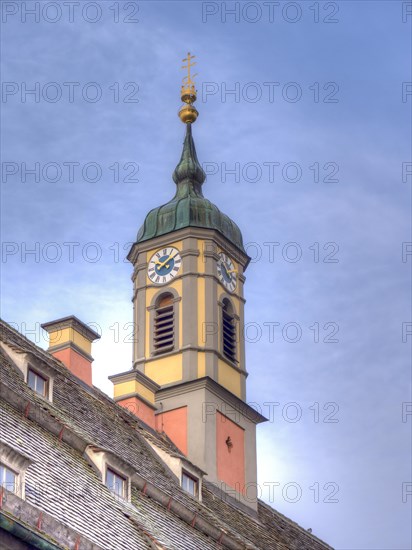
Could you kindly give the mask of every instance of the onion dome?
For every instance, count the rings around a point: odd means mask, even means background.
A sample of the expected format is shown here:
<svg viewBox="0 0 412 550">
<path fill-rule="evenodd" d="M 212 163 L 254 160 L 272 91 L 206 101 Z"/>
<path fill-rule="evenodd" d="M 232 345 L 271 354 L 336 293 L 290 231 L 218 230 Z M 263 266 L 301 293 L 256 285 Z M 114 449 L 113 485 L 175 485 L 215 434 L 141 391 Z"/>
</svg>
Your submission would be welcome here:
<svg viewBox="0 0 412 550">
<path fill-rule="evenodd" d="M 173 179 L 177 186 L 175 196 L 167 203 L 152 210 L 148 213 L 144 222 L 137 235 L 137 242 L 141 242 L 188 227 L 194 227 L 217 230 L 233 244 L 245 253 L 241 231 L 238 226 L 228 216 L 223 213 L 212 203 L 203 196 L 202 186 L 207 176 L 198 161 L 191 130 L 191 123 L 186 123 L 186 135 L 181 158 L 173 174 Z"/>
</svg>

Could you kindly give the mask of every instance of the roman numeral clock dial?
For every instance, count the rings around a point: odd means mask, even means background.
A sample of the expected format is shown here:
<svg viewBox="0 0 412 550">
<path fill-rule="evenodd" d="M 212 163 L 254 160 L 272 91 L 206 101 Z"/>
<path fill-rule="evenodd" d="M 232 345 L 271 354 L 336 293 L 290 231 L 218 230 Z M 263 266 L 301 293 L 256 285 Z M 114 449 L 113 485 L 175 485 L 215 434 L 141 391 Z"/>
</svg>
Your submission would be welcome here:
<svg viewBox="0 0 412 550">
<path fill-rule="evenodd" d="M 227 290 L 234 292 L 236 288 L 237 284 L 237 272 L 231 259 L 231 258 L 222 252 L 221 251 L 217 264 L 217 270 L 218 276 L 220 280 Z"/>
<path fill-rule="evenodd" d="M 149 262 L 148 269 L 148 277 L 155 285 L 161 285 L 169 283 L 177 274 L 181 266 L 182 260 L 179 252 L 176 248 L 170 247 L 166 247 L 154 253 Z"/>
</svg>

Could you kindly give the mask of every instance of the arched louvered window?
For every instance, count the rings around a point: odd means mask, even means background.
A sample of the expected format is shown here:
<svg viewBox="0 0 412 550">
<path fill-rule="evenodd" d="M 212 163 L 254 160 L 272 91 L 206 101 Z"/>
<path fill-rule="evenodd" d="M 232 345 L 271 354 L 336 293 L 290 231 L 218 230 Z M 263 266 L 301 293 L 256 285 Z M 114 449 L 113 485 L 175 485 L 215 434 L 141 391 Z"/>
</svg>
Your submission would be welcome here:
<svg viewBox="0 0 412 550">
<path fill-rule="evenodd" d="M 222 337 L 223 353 L 225 357 L 234 362 L 236 361 L 236 332 L 235 319 L 232 305 L 228 299 L 223 299 L 222 318 Z"/>
<path fill-rule="evenodd" d="M 155 311 L 154 322 L 154 330 L 153 334 L 154 340 L 153 345 L 155 354 L 165 353 L 174 349 L 175 330 L 174 327 L 174 308 L 173 297 L 169 292 L 168 294 L 164 294 L 158 299 Z"/>
</svg>

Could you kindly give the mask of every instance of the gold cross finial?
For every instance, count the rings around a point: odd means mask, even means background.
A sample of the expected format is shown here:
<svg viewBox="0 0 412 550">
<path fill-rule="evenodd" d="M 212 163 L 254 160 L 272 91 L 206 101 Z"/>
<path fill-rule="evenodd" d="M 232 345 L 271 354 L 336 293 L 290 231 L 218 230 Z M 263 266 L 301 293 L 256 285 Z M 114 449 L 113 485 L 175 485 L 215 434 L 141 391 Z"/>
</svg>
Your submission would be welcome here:
<svg viewBox="0 0 412 550">
<path fill-rule="evenodd" d="M 192 123 L 196 120 L 198 113 L 193 104 L 196 101 L 197 93 L 194 81 L 195 74 L 191 75 L 191 69 L 197 63 L 192 60 L 195 58 L 189 51 L 187 57 L 182 60 L 185 64 L 181 69 L 187 69 L 187 74 L 183 79 L 183 83 L 181 89 L 181 98 L 184 103 L 179 112 L 179 116 L 184 123 Z"/>
<path fill-rule="evenodd" d="M 187 62 L 187 65 L 182 66 L 182 69 L 187 69 L 188 73 L 183 79 L 184 85 L 187 86 L 194 86 L 194 83 L 192 79 L 196 76 L 198 76 L 196 74 L 192 76 L 191 73 L 191 69 L 195 64 L 196 66 L 196 62 L 192 62 L 192 60 L 197 56 L 192 56 L 189 51 L 187 55 L 187 56 L 188 57 L 182 60 L 183 62 Z"/>
</svg>

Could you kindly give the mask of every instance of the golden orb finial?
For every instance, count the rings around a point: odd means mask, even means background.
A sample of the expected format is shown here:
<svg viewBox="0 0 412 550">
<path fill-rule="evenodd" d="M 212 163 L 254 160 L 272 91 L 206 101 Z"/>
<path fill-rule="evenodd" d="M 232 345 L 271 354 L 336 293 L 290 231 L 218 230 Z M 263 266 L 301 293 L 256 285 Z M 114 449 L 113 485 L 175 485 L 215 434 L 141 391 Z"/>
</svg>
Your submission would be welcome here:
<svg viewBox="0 0 412 550">
<path fill-rule="evenodd" d="M 198 114 L 198 112 L 193 105 L 197 98 L 197 92 L 193 78 L 198 74 L 191 75 L 191 68 L 197 63 L 192 61 L 195 57 L 188 52 L 187 57 L 182 61 L 188 63 L 181 68 L 183 69 L 187 69 L 187 75 L 183 79 L 183 83 L 181 87 L 181 99 L 184 103 L 179 111 L 179 116 L 183 123 L 192 123 L 196 121 Z"/>
</svg>

